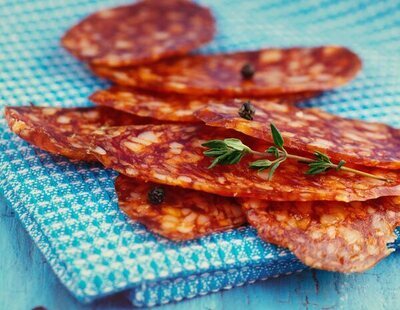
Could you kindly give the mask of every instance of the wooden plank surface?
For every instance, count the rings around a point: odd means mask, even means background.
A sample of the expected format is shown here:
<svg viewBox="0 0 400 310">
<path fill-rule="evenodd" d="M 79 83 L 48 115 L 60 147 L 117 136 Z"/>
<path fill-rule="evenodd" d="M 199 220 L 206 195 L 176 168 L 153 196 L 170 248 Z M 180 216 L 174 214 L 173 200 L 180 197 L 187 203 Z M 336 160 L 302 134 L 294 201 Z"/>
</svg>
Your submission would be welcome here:
<svg viewBox="0 0 400 310">
<path fill-rule="evenodd" d="M 400 255 L 396 253 L 365 274 L 347 275 L 310 270 L 296 275 L 269 280 L 187 301 L 158 308 L 162 310 L 233 309 L 378 309 L 398 309 L 400 302 Z M 84 306 L 78 303 L 58 281 L 44 258 L 35 246 L 27 234 L 11 209 L 1 202 L 0 207 L 0 310 L 25 310 L 40 306 L 50 310 L 79 309 L 129 309 L 131 304 L 119 296 L 99 301 L 91 305 Z"/>
</svg>

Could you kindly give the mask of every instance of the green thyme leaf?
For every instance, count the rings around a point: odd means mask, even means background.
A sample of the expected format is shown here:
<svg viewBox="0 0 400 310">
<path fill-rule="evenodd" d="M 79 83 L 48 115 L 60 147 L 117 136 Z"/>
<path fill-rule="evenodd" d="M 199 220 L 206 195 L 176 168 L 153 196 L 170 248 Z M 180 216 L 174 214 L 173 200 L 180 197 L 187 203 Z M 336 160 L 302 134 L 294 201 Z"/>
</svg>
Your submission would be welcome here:
<svg viewBox="0 0 400 310">
<path fill-rule="evenodd" d="M 332 166 L 328 163 L 320 161 L 312 161 L 314 162 L 310 162 L 309 161 L 308 166 L 313 167 L 319 167 L 324 166 L 328 167 Z"/>
<path fill-rule="evenodd" d="M 278 148 L 274 146 L 272 146 L 267 149 L 267 153 L 273 154 L 276 158 L 279 158 L 280 154 Z"/>
<path fill-rule="evenodd" d="M 227 151 L 227 149 L 210 149 L 205 151 L 202 153 L 206 156 L 211 157 L 217 157 L 226 153 Z"/>
<path fill-rule="evenodd" d="M 314 166 L 316 167 L 312 167 L 305 173 L 309 175 L 314 175 L 322 173 L 330 169 L 330 167 L 324 166 Z"/>
<path fill-rule="evenodd" d="M 202 146 L 210 148 L 202 153 L 206 156 L 215 157 L 215 158 L 209 167 L 210 169 L 218 165 L 230 165 L 238 163 L 245 155 L 252 150 L 244 144 L 243 144 L 241 140 L 233 138 L 230 138 L 222 140 L 211 140 L 202 144 Z"/>
<path fill-rule="evenodd" d="M 322 161 L 327 163 L 331 163 L 330 158 L 325 154 L 318 151 L 317 150 L 314 154 L 318 159 Z"/>
<path fill-rule="evenodd" d="M 344 160 L 340 160 L 338 164 L 337 165 L 336 169 L 337 171 L 341 169 L 346 163 Z"/>
<path fill-rule="evenodd" d="M 278 129 L 271 123 L 270 126 L 271 132 L 275 146 L 279 148 L 282 148 L 284 144 L 284 141 L 282 136 Z"/>
<path fill-rule="evenodd" d="M 218 158 L 220 158 L 219 163 L 219 164 L 224 165 L 230 164 L 235 162 L 232 159 L 236 157 L 238 152 L 234 150 L 231 150 L 229 151 L 223 155 Z"/>
<path fill-rule="evenodd" d="M 208 169 L 212 169 L 213 168 L 219 163 L 220 159 L 219 157 L 218 157 L 214 159 L 210 165 L 209 167 L 208 165 Z"/>
<path fill-rule="evenodd" d="M 271 180 L 273 176 L 275 171 L 279 166 L 281 162 L 282 161 L 277 161 L 279 162 L 274 163 L 270 168 L 268 176 L 268 180 Z"/>
<path fill-rule="evenodd" d="M 244 144 L 243 144 L 241 140 L 234 138 L 227 138 L 229 139 L 224 139 L 224 142 L 227 147 L 230 148 L 240 151 L 250 151 L 250 148 Z"/>
<path fill-rule="evenodd" d="M 211 140 L 201 144 L 203 146 L 211 149 L 218 148 L 227 148 L 226 143 L 222 140 Z"/>
<path fill-rule="evenodd" d="M 218 164 L 222 165 L 226 165 L 229 160 L 230 155 L 231 157 L 231 153 L 232 152 L 228 151 L 223 154 L 215 158 L 211 165 L 208 168 L 210 169 L 214 167 Z"/>
<path fill-rule="evenodd" d="M 232 158 L 231 156 L 229 164 L 234 164 L 239 163 L 244 156 L 245 154 L 244 152 L 236 151 L 232 154 Z"/>
<path fill-rule="evenodd" d="M 272 164 L 272 162 L 266 159 L 262 159 L 264 160 L 258 160 L 250 163 L 249 166 L 249 167 L 253 169 L 257 169 L 258 171 L 262 171 L 269 168 Z"/>
<path fill-rule="evenodd" d="M 237 164 L 242 159 L 246 152 L 242 152 L 237 150 L 228 150 L 221 154 L 222 155 L 216 157 L 212 163 L 208 168 L 210 169 L 216 166 L 217 164 L 222 165 L 228 165 Z"/>
</svg>

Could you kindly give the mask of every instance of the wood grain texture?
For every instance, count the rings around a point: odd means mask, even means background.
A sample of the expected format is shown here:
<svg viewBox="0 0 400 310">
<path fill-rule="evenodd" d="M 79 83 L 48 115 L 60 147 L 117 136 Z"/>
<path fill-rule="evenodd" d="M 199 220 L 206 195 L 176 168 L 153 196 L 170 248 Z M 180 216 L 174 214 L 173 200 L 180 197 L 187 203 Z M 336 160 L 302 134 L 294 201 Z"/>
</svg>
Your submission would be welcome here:
<svg viewBox="0 0 400 310">
<path fill-rule="evenodd" d="M 158 308 L 163 310 L 234 309 L 323 309 L 397 309 L 400 302 L 400 254 L 395 253 L 371 270 L 363 274 L 346 275 L 312 270 L 291 276 L 274 279 L 202 297 L 187 301 Z M 46 261 L 27 234 L 11 209 L 2 201 L 0 205 L 0 309 L 15 310 L 24 310 L 42 306 L 49 310 L 80 309 L 131 309 L 129 302 L 121 296 L 105 299 L 86 306 L 79 304 L 59 282 Z"/>
</svg>

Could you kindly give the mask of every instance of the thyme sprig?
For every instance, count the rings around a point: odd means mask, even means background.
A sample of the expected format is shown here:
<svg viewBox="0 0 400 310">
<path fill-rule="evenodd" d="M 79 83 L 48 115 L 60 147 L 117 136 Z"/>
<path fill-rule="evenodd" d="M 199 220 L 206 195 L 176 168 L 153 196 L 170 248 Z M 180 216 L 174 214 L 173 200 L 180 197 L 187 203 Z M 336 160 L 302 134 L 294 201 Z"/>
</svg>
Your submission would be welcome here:
<svg viewBox="0 0 400 310">
<path fill-rule="evenodd" d="M 363 176 L 379 180 L 390 182 L 389 179 L 345 166 L 346 162 L 341 159 L 337 164 L 333 163 L 327 155 L 318 151 L 314 151 L 314 158 L 309 158 L 288 153 L 284 146 L 284 140 L 278 129 L 272 124 L 270 124 L 271 134 L 275 145 L 270 147 L 264 152 L 259 152 L 252 149 L 246 145 L 239 139 L 233 138 L 229 138 L 222 140 L 211 140 L 201 144 L 208 149 L 203 154 L 214 159 L 209 167 L 210 169 L 218 165 L 233 165 L 239 163 L 244 156 L 249 155 L 257 156 L 262 158 L 250 163 L 248 167 L 261 171 L 269 169 L 268 179 L 271 180 L 275 172 L 281 163 L 289 159 L 297 160 L 298 162 L 307 164 L 309 168 L 305 173 L 309 175 L 316 175 L 332 169 L 354 173 Z M 271 160 L 271 156 L 276 158 Z"/>
</svg>

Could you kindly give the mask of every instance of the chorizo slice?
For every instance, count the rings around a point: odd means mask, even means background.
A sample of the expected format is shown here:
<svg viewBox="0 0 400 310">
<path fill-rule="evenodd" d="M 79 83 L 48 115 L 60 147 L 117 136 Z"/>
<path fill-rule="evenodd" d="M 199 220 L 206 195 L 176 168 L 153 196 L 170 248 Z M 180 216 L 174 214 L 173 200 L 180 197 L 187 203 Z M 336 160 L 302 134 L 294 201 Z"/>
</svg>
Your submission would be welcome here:
<svg viewBox="0 0 400 310">
<path fill-rule="evenodd" d="M 104 90 L 98 90 L 88 98 L 97 105 L 106 106 L 129 113 L 142 117 L 147 117 L 157 119 L 161 121 L 178 122 L 198 123 L 201 121 L 193 114 L 198 110 L 206 108 L 211 103 L 223 105 L 230 102 L 230 99 L 214 97 L 181 95 L 173 94 L 167 94 L 145 91 L 127 87 L 119 86 L 113 86 Z M 313 92 L 293 95 L 277 96 L 267 99 L 277 103 L 285 103 L 292 104 L 316 96 Z"/>
<path fill-rule="evenodd" d="M 322 91 L 341 86 L 352 80 L 361 69 L 361 61 L 357 55 L 344 47 L 334 46 L 323 46 L 310 48 L 266 49 L 255 51 L 239 52 L 227 54 L 185 56 L 180 58 L 168 59 L 152 64 L 135 67 L 115 68 L 103 66 L 91 66 L 92 71 L 96 74 L 118 84 L 137 87 L 150 90 L 196 95 L 206 95 L 226 97 L 266 96 L 313 91 Z M 243 72 L 246 67 L 252 67 L 254 73 L 251 78 L 243 76 Z"/>
<path fill-rule="evenodd" d="M 143 91 L 120 86 L 112 86 L 111 88 L 97 91 L 88 98 L 97 105 L 106 106 L 129 113 L 142 117 L 148 117 L 164 121 L 198 123 L 199 119 L 194 116 L 194 112 L 205 107 L 210 99 L 207 97 L 201 97 L 185 96 L 169 94 L 161 94 L 153 92 Z"/>
<path fill-rule="evenodd" d="M 195 239 L 213 233 L 223 231 L 244 225 L 246 222 L 246 217 L 240 205 L 234 198 L 224 197 L 207 193 L 176 187 L 143 182 L 127 177 L 123 175 L 119 175 L 116 180 L 115 187 L 120 208 L 132 219 L 142 224 L 152 232 L 174 241 L 181 241 Z"/>
<path fill-rule="evenodd" d="M 315 175 L 306 175 L 307 165 L 288 159 L 277 169 L 272 180 L 268 181 L 268 171 L 257 172 L 249 168 L 249 162 L 256 160 L 250 156 L 245 156 L 240 163 L 233 165 L 219 166 L 209 169 L 211 160 L 203 155 L 205 148 L 201 146 L 204 141 L 228 138 L 239 138 L 254 150 L 262 152 L 270 146 L 263 141 L 250 138 L 233 131 L 228 131 L 224 129 L 192 125 L 145 125 L 139 126 L 114 127 L 102 128 L 94 132 L 90 151 L 104 165 L 130 177 L 153 182 L 193 189 L 225 196 L 252 197 L 269 200 L 286 201 L 333 200 L 342 201 L 367 200 L 381 196 L 400 195 L 400 172 L 393 170 L 385 170 L 368 167 L 360 167 L 365 172 L 370 173 L 392 180 L 388 182 L 341 171 L 332 170 L 326 173 Z"/>
<path fill-rule="evenodd" d="M 184 0 L 146 0 L 132 4 L 99 11 L 87 17 L 67 31 L 62 39 L 62 45 L 72 54 L 79 59 L 98 65 L 113 67 L 150 63 L 167 57 L 184 55 L 208 42 L 213 38 L 215 31 L 215 22 L 211 13 L 208 9 L 193 2 Z"/>
<path fill-rule="evenodd" d="M 360 202 L 350 202 L 350 203 L 322 201 L 304 202 L 275 202 L 253 199 L 243 200 L 243 205 L 247 215 L 249 223 L 257 229 L 258 233 L 263 240 L 288 248 L 304 263 L 310 267 L 327 270 L 347 273 L 364 271 L 372 267 L 382 259 L 395 250 L 388 248 L 387 244 L 395 241 L 396 237 L 394 230 L 400 223 L 400 197 L 382 197 L 377 199 Z"/>
<path fill-rule="evenodd" d="M 94 156 L 90 155 L 87 151 L 91 132 L 105 125 L 111 126 L 136 124 L 145 122 L 144 120 L 129 114 L 121 112 L 105 107 L 71 108 L 37 107 L 33 106 L 22 106 L 18 107 L 5 107 L 5 116 L 11 130 L 25 140 L 41 149 L 57 155 L 62 155 L 72 159 L 91 161 L 96 160 Z"/>
</svg>

